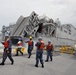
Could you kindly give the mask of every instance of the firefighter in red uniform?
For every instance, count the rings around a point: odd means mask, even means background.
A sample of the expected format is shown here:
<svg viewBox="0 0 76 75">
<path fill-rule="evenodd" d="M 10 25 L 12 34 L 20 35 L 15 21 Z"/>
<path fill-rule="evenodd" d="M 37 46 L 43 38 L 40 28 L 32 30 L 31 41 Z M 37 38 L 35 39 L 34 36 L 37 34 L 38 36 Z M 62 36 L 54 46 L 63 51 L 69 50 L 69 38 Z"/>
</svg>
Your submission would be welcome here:
<svg viewBox="0 0 76 75">
<path fill-rule="evenodd" d="M 17 47 L 18 45 L 17 51 L 15 56 L 18 56 L 18 52 L 20 52 L 23 56 L 23 52 L 21 51 L 22 47 L 22 39 L 20 38 L 18 38 L 19 42 L 18 40 Z"/>
<path fill-rule="evenodd" d="M 33 46 L 34 48 L 34 43 L 31 36 L 30 35 L 30 40 L 25 42 L 28 43 L 28 54 L 29 54 L 28 58 L 30 58 L 32 54 Z"/>
<path fill-rule="evenodd" d="M 12 52 L 12 42 L 8 35 L 5 35 L 5 41 L 1 43 L 4 45 L 4 46 L 3 59 L 1 64 L 0 62 L 0 65 L 5 65 L 5 61 L 7 57 L 11 60 L 11 65 L 15 64 L 14 63 L 14 60 L 13 60 L 11 52 Z"/>
<path fill-rule="evenodd" d="M 46 48 L 47 52 L 47 57 L 45 61 L 46 62 L 48 62 L 49 60 L 49 56 L 50 58 L 50 62 L 51 60 L 52 62 L 52 57 L 53 53 L 52 55 L 53 49 L 53 45 L 52 45 L 50 40 L 49 39 L 48 44 Z"/>
<path fill-rule="evenodd" d="M 42 37 L 40 37 L 39 36 L 38 41 L 35 45 L 37 47 L 36 54 L 36 62 L 35 67 L 38 67 L 39 62 L 39 60 L 42 66 L 42 68 L 44 68 L 43 55 L 44 43 L 42 40 Z"/>
</svg>

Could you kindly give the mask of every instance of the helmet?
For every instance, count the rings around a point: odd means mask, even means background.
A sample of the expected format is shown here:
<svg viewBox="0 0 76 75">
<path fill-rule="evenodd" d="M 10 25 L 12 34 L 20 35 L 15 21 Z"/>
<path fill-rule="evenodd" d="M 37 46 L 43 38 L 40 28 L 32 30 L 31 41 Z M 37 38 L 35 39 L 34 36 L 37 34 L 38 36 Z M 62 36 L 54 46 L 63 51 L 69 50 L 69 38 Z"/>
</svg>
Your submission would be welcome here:
<svg viewBox="0 0 76 75">
<path fill-rule="evenodd" d="M 28 37 L 31 39 L 32 39 L 32 36 Z"/>
<path fill-rule="evenodd" d="M 5 37 L 9 37 L 9 35 L 7 34 L 5 34 Z"/>
<path fill-rule="evenodd" d="M 18 38 L 18 40 L 23 40 L 20 38 Z"/>
<path fill-rule="evenodd" d="M 48 40 L 48 43 L 51 43 L 51 40 Z"/>
<path fill-rule="evenodd" d="M 42 40 L 42 39 L 41 35 L 39 38 L 38 36 L 38 40 Z"/>
</svg>

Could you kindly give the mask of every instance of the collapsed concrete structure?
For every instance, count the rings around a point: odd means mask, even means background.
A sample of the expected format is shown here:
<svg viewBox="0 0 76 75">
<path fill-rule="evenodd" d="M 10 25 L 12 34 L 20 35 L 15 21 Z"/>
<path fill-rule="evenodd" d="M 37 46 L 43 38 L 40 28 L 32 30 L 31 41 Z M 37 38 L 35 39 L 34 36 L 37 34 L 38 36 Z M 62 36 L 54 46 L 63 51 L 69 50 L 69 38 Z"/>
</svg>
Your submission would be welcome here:
<svg viewBox="0 0 76 75">
<path fill-rule="evenodd" d="M 20 16 L 16 23 L 16 24 L 8 26 L 8 27 L 3 26 L 2 31 L 3 37 L 2 37 L 4 40 L 4 35 L 7 34 L 9 34 L 13 41 L 15 41 L 16 44 L 18 38 L 20 37 L 24 38 L 25 37 L 31 36 L 35 38 L 39 36 L 42 36 L 45 41 L 45 42 L 49 39 L 51 39 L 54 44 L 57 45 L 66 45 L 64 44 L 68 45 L 71 45 L 75 43 L 76 41 L 76 28 L 72 25 L 71 24 L 61 25 L 60 21 L 58 19 L 55 23 L 54 20 L 49 18 L 46 16 L 45 16 L 42 18 L 39 17 L 38 14 L 37 14 L 34 12 L 32 12 L 30 16 L 26 17 Z"/>
</svg>

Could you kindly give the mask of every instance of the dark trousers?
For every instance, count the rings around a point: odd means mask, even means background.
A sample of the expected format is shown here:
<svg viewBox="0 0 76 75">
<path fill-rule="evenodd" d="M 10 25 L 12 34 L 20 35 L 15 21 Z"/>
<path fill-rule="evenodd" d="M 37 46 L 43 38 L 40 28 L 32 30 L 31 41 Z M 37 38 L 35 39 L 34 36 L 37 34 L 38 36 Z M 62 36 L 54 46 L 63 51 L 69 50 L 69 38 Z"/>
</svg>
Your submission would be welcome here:
<svg viewBox="0 0 76 75">
<path fill-rule="evenodd" d="M 47 58 L 46 59 L 48 62 L 49 58 L 50 57 L 51 62 L 52 60 L 52 51 L 51 50 L 47 50 Z"/>
<path fill-rule="evenodd" d="M 9 53 L 6 52 L 6 48 L 5 47 L 3 54 L 3 58 L 2 63 L 4 63 L 6 61 L 7 57 L 9 58 L 11 62 L 14 62 L 13 57 L 12 59 L 11 48 L 9 48 Z"/>
<path fill-rule="evenodd" d="M 32 54 L 33 47 L 31 46 L 28 47 L 28 53 L 30 57 Z"/>
<path fill-rule="evenodd" d="M 18 48 L 16 54 L 17 56 L 19 51 L 23 56 L 23 51 L 22 53 L 21 48 Z"/>
<path fill-rule="evenodd" d="M 39 60 L 41 64 L 45 64 L 43 62 L 43 50 L 37 50 L 36 53 L 36 65 L 40 64 L 39 63 Z"/>
</svg>

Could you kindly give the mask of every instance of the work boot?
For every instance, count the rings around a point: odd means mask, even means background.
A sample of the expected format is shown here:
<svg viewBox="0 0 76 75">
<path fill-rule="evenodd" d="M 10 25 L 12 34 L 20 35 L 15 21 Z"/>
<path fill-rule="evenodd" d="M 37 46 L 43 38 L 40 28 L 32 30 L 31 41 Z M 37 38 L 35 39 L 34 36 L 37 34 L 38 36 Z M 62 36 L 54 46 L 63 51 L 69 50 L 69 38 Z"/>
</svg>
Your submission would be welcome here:
<svg viewBox="0 0 76 75">
<path fill-rule="evenodd" d="M 11 64 L 12 66 L 14 63 L 14 61 L 12 61 Z"/>
<path fill-rule="evenodd" d="M 44 65 L 42 63 L 42 68 L 44 68 Z"/>
<path fill-rule="evenodd" d="M 48 60 L 45 60 L 45 62 L 48 62 Z"/>
<path fill-rule="evenodd" d="M 3 63 L 4 62 L 0 63 L 0 65 L 6 65 Z"/>
<path fill-rule="evenodd" d="M 18 56 L 18 54 L 17 54 L 14 56 Z"/>
<path fill-rule="evenodd" d="M 22 54 L 23 56 L 23 53 Z"/>
<path fill-rule="evenodd" d="M 52 59 L 51 57 L 50 61 L 54 60 Z"/>
<path fill-rule="evenodd" d="M 49 60 L 52 61 L 52 60 L 53 59 Z"/>
<path fill-rule="evenodd" d="M 38 67 L 37 63 L 35 66 L 36 67 Z"/>
<path fill-rule="evenodd" d="M 30 58 L 30 55 L 27 57 Z"/>
</svg>

